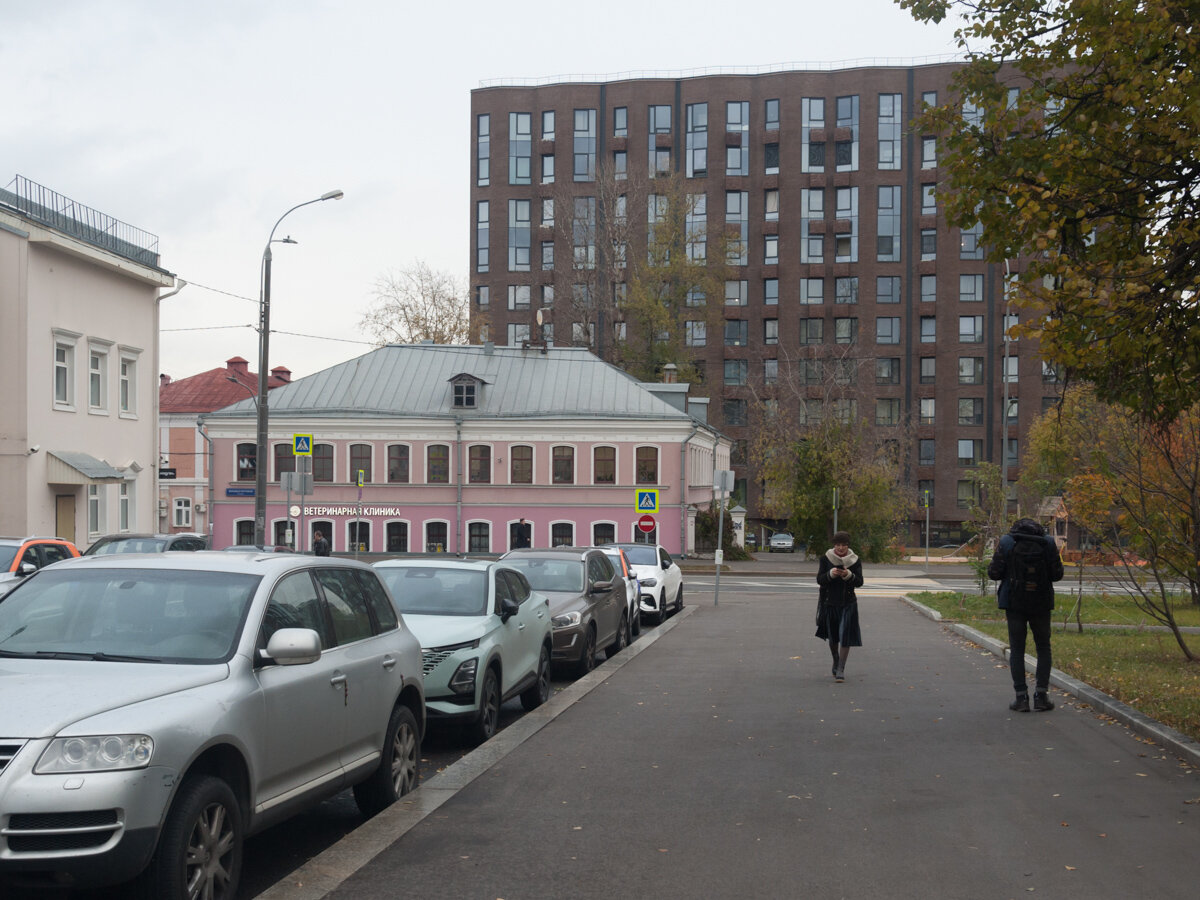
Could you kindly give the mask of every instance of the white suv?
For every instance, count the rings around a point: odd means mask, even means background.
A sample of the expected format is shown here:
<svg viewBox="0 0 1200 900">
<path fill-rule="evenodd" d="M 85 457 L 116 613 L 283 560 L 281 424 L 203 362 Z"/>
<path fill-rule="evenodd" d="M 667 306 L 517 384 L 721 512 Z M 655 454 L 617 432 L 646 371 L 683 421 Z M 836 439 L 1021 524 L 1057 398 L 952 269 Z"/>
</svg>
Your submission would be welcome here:
<svg viewBox="0 0 1200 900">
<path fill-rule="evenodd" d="M 200 552 L 179 554 L 119 554 L 64 561 L 29 576 L 0 601 L 0 876 L 19 872 L 90 887 L 138 878 L 133 890 L 140 896 L 175 900 L 194 896 L 235 897 L 245 837 L 351 785 L 362 812 L 375 814 L 415 786 L 425 714 L 419 647 L 374 571 L 353 561 L 293 555 Z"/>
<path fill-rule="evenodd" d="M 640 612 L 644 616 L 651 616 L 656 623 L 662 623 L 671 611 L 677 612 L 683 608 L 683 589 L 681 568 L 661 545 L 637 543 L 620 543 L 612 545 L 624 550 L 639 580 L 641 592 Z"/>
</svg>

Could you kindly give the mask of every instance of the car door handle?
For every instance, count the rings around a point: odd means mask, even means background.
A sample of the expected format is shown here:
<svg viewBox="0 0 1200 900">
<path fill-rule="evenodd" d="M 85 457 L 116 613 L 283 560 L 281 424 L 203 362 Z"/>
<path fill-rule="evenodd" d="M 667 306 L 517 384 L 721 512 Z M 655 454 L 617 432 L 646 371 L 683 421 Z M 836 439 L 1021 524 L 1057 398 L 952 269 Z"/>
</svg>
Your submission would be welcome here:
<svg viewBox="0 0 1200 900">
<path fill-rule="evenodd" d="M 331 686 L 339 687 L 345 685 L 347 681 L 347 676 L 343 673 L 337 673 L 332 676 L 330 680 Z"/>
<path fill-rule="evenodd" d="M 382 662 L 382 667 L 386 670 L 390 671 L 396 666 L 396 659 L 390 655 L 385 656 Z"/>
<path fill-rule="evenodd" d="M 519 623 L 517 627 L 519 631 L 520 630 L 524 630 L 527 626 L 523 623 Z"/>
</svg>

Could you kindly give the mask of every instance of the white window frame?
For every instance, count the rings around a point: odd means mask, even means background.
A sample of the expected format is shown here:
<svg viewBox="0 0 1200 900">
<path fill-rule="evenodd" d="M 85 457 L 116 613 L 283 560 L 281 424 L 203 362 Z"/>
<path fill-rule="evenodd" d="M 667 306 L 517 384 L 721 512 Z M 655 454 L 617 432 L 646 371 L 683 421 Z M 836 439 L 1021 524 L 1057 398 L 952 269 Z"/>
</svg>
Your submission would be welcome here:
<svg viewBox="0 0 1200 900">
<path fill-rule="evenodd" d="M 61 329 L 53 329 L 52 358 L 53 366 L 52 389 L 52 399 L 54 408 L 66 411 L 75 411 L 76 373 L 76 348 L 81 334 Z M 63 371 L 63 391 L 60 397 L 58 372 Z M 59 350 L 63 352 L 63 361 L 59 361 Z"/>
<path fill-rule="evenodd" d="M 88 411 L 92 414 L 108 415 L 109 411 L 109 362 L 112 343 L 89 339 L 88 346 Z"/>
<path fill-rule="evenodd" d="M 94 539 L 104 533 L 107 527 L 106 506 L 106 485 L 92 484 L 87 486 L 88 520 L 87 524 L 89 538 Z"/>
<path fill-rule="evenodd" d="M 174 527 L 190 528 L 192 525 L 192 520 L 193 506 L 191 498 L 185 497 L 176 497 L 173 502 L 172 525 Z"/>
<path fill-rule="evenodd" d="M 138 380 L 140 349 L 127 347 L 119 347 L 118 358 L 118 388 L 117 407 L 118 413 L 121 417 L 134 419 L 138 418 Z"/>
<path fill-rule="evenodd" d="M 133 532 L 136 519 L 135 488 L 135 482 L 129 478 L 118 484 L 118 531 L 124 533 Z"/>
</svg>

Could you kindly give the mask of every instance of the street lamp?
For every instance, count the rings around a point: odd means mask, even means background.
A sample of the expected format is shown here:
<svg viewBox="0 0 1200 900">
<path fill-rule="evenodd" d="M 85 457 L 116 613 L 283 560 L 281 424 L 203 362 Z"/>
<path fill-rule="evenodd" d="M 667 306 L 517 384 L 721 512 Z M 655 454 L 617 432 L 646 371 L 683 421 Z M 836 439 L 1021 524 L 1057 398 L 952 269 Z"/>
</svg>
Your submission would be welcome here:
<svg viewBox="0 0 1200 900">
<path fill-rule="evenodd" d="M 276 229 L 287 215 L 299 208 L 326 200 L 341 199 L 344 195 L 340 189 L 325 193 L 317 198 L 296 205 L 286 211 L 273 226 L 263 253 L 259 329 L 259 381 L 257 401 L 257 423 L 255 509 L 255 545 L 266 546 L 266 499 L 269 409 L 267 397 L 271 268 L 272 256 L 271 247 Z"/>
</svg>

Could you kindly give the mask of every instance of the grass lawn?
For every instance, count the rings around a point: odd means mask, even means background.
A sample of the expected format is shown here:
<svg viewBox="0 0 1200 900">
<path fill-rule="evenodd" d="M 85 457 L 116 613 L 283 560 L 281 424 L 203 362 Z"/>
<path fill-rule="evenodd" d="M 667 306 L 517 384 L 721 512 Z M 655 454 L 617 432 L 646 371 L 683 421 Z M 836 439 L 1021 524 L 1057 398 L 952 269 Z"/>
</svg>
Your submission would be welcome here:
<svg viewBox="0 0 1200 900">
<path fill-rule="evenodd" d="M 1193 739 L 1200 740 L 1200 662 L 1189 663 L 1172 634 L 1142 629 L 1156 623 L 1135 607 L 1129 598 L 1119 595 L 1084 595 L 1077 614 L 1074 610 L 1075 598 L 1060 594 L 1056 598 L 1052 643 L 1055 668 L 1099 689 Z M 976 593 L 926 592 L 910 594 L 911 598 L 940 612 L 944 619 L 962 622 L 1006 642 L 1007 631 L 1002 612 L 997 609 L 994 593 L 981 597 Z M 1200 611 L 1185 601 L 1175 608 L 1176 620 L 1182 626 L 1200 626 Z M 1192 653 L 1200 655 L 1200 634 L 1184 634 Z M 1082 634 L 1077 629 L 1076 614 L 1083 624 Z M 1031 637 L 1026 652 L 1033 651 Z"/>
</svg>

